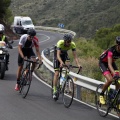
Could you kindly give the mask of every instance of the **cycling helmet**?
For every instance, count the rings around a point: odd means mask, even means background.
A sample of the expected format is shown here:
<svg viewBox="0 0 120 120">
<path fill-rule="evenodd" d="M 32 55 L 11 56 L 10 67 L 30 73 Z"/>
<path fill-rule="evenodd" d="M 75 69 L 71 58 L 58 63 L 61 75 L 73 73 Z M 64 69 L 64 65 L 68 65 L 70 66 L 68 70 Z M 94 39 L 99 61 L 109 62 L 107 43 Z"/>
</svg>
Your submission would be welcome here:
<svg viewBox="0 0 120 120">
<path fill-rule="evenodd" d="M 4 34 L 3 33 L 5 29 L 4 26 L 4 25 L 0 24 L 0 33 Z"/>
<path fill-rule="evenodd" d="M 70 34 L 65 34 L 63 37 L 64 40 L 67 41 L 71 41 L 72 39 L 72 35 Z"/>
<path fill-rule="evenodd" d="M 27 33 L 27 34 L 31 36 L 35 36 L 36 35 L 36 31 L 33 29 L 29 29 Z"/>
<path fill-rule="evenodd" d="M 120 36 L 117 36 L 116 38 L 116 42 L 119 46 L 120 44 Z"/>
</svg>

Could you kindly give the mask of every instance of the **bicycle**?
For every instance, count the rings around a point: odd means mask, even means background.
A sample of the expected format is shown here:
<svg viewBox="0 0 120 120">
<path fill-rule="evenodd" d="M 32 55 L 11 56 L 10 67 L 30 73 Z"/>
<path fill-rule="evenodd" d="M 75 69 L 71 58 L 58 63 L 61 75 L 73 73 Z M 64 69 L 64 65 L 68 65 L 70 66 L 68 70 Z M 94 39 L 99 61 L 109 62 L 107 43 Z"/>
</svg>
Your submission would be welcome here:
<svg viewBox="0 0 120 120">
<path fill-rule="evenodd" d="M 24 99 L 27 95 L 29 91 L 32 79 L 31 63 L 35 63 L 40 65 L 36 68 L 39 69 L 39 67 L 43 64 L 39 64 L 38 62 L 35 62 L 29 59 L 25 60 L 24 58 L 24 61 L 26 61 L 25 67 L 23 68 L 21 73 L 20 80 L 20 87 L 19 94 L 20 92 L 22 96 Z"/>
<path fill-rule="evenodd" d="M 120 88 L 117 90 L 111 89 L 109 86 L 104 95 L 105 103 L 104 105 L 100 103 L 99 98 L 100 94 L 102 90 L 102 88 L 104 84 L 99 84 L 97 87 L 96 92 L 95 99 L 97 110 L 100 116 L 104 117 L 108 115 L 108 113 L 110 113 L 113 109 L 116 113 L 117 111 L 117 114 L 120 120 Z M 117 80 L 116 80 L 114 81 L 117 82 L 119 81 Z M 119 80 L 120 77 L 118 78 Z"/>
<path fill-rule="evenodd" d="M 70 68 L 79 68 L 77 73 L 78 75 L 82 67 L 80 67 L 80 68 L 75 66 L 69 65 L 71 66 L 64 65 L 61 69 L 60 67 L 59 79 L 58 77 L 57 86 L 57 91 L 56 96 L 57 94 L 57 99 L 53 99 L 56 101 L 59 99 L 59 95 L 62 94 L 62 100 L 65 107 L 68 108 L 71 106 L 73 100 L 74 94 L 74 84 L 73 79 L 69 76 Z M 63 75 L 64 73 L 64 80 L 61 86 L 60 81 L 60 80 Z M 52 88 L 51 93 L 52 91 L 52 97 L 53 95 L 53 80 L 52 83 Z"/>
</svg>

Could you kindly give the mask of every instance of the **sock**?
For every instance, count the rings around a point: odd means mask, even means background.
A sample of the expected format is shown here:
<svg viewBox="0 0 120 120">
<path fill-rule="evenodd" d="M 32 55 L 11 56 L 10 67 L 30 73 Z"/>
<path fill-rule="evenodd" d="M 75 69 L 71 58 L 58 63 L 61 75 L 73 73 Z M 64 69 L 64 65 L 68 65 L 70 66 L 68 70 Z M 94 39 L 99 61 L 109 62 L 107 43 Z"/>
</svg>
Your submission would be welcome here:
<svg viewBox="0 0 120 120">
<path fill-rule="evenodd" d="M 55 93 L 57 91 L 56 86 L 53 86 L 53 93 Z"/>
</svg>

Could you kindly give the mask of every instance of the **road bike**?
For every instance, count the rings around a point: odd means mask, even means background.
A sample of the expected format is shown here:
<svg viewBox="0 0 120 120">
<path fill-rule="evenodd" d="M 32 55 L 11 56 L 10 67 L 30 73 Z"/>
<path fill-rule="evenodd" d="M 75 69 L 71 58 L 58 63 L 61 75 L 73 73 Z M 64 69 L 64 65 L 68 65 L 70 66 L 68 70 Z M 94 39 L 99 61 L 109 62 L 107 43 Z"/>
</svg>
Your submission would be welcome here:
<svg viewBox="0 0 120 120">
<path fill-rule="evenodd" d="M 27 95 L 29 91 L 32 79 L 32 75 L 31 66 L 32 63 L 39 64 L 39 65 L 38 65 L 37 69 L 39 69 L 39 67 L 43 64 L 40 64 L 38 63 L 40 62 L 35 62 L 30 59 L 26 59 L 28 60 L 24 59 L 25 62 L 26 60 L 25 66 L 22 70 L 20 78 L 20 87 L 19 94 L 20 92 L 22 96 L 24 99 Z"/>
<path fill-rule="evenodd" d="M 105 104 L 101 104 L 99 100 L 99 97 L 102 90 L 104 84 L 100 84 L 97 86 L 95 98 L 97 110 L 100 116 L 104 117 L 108 115 L 108 113 L 112 112 L 112 113 L 116 112 L 120 120 L 120 88 L 117 90 L 115 90 L 109 87 L 108 88 L 105 92 L 104 96 L 105 102 Z M 118 80 L 115 80 L 115 83 L 118 83 Z"/>
<path fill-rule="evenodd" d="M 82 67 L 80 67 L 80 68 L 75 66 L 69 65 L 70 66 L 64 65 L 61 69 L 60 67 L 59 79 L 58 77 L 57 86 L 57 91 L 56 96 L 57 94 L 57 99 L 53 99 L 56 101 L 59 99 L 59 95 L 62 94 L 62 99 L 63 103 L 66 108 L 70 107 L 72 103 L 74 95 L 74 84 L 72 76 L 71 78 L 69 74 L 71 68 L 78 68 L 78 72 L 77 73 L 78 75 Z M 53 95 L 53 80 L 52 83 L 52 88 L 51 93 L 52 91 L 52 97 Z M 62 83 L 61 85 L 61 79 L 60 81 L 61 77 L 65 78 L 64 79 Z"/>
</svg>

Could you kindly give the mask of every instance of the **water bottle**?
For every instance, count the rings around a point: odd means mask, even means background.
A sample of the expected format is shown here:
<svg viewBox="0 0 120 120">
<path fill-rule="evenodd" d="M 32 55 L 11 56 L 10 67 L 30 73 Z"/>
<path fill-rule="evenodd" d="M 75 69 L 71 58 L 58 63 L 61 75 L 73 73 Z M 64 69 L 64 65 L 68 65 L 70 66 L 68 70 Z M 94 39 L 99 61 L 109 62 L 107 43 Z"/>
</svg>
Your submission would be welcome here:
<svg viewBox="0 0 120 120">
<path fill-rule="evenodd" d="M 63 86 L 65 81 L 65 77 L 62 77 L 61 75 L 60 81 L 60 85 Z"/>
<path fill-rule="evenodd" d="M 110 99 L 114 99 L 115 95 L 116 95 L 117 91 L 113 89 L 110 89 L 108 95 L 108 96 Z"/>
</svg>

